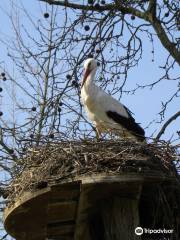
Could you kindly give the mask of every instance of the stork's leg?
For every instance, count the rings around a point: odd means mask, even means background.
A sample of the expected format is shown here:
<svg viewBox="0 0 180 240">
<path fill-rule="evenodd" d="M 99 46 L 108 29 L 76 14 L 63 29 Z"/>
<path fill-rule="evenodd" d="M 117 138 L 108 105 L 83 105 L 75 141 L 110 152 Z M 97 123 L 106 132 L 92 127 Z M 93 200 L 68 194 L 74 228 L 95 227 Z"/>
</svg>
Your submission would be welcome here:
<svg viewBox="0 0 180 240">
<path fill-rule="evenodd" d="M 122 133 L 123 138 L 127 139 L 125 138 L 127 138 L 125 130 L 123 128 Z"/>
<path fill-rule="evenodd" d="M 101 132 L 99 128 L 97 126 L 96 128 L 96 136 L 97 140 L 100 140 L 101 138 Z"/>
</svg>

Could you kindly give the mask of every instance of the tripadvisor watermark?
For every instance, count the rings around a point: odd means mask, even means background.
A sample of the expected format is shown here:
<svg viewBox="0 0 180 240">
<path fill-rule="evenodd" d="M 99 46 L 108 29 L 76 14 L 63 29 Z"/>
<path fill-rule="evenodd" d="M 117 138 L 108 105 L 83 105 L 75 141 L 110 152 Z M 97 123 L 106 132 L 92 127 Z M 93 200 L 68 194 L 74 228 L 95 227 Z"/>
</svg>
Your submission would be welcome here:
<svg viewBox="0 0 180 240">
<path fill-rule="evenodd" d="M 171 234 L 175 231 L 172 229 L 164 229 L 166 228 L 160 229 L 153 229 L 138 227 L 136 227 L 135 230 L 135 234 L 141 236 L 139 235 L 146 234 Z"/>
<path fill-rule="evenodd" d="M 143 233 L 143 228 L 139 227 L 136 227 L 135 230 L 135 234 L 138 235 L 142 235 Z"/>
</svg>

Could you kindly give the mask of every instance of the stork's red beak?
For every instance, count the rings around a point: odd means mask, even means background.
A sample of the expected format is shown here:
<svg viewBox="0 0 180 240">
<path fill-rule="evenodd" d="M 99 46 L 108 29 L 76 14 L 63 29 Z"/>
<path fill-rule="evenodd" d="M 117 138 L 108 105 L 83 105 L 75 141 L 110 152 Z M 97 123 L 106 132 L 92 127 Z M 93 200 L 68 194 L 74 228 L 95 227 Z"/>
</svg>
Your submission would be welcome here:
<svg viewBox="0 0 180 240">
<path fill-rule="evenodd" d="M 87 68 L 84 73 L 83 80 L 82 78 L 81 89 L 83 87 L 86 81 L 88 76 L 89 76 L 90 72 L 91 71 Z"/>
</svg>

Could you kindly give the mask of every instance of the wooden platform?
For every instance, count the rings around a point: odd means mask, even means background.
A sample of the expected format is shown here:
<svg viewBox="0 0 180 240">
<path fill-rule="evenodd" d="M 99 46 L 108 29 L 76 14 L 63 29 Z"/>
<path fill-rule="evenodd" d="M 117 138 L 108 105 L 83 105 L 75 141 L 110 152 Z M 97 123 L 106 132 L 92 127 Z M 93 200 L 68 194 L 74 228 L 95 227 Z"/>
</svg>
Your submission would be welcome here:
<svg viewBox="0 0 180 240">
<path fill-rule="evenodd" d="M 114 205 L 118 204 L 123 206 L 124 200 L 129 201 L 126 205 L 127 211 L 135 216 L 136 216 L 131 224 L 135 229 L 139 222 L 139 217 L 137 211 L 138 202 L 143 190 L 143 194 L 146 195 L 151 187 L 164 182 L 172 183 L 175 179 L 164 175 L 164 174 L 152 172 L 154 173 L 143 174 L 141 173 L 126 173 L 117 175 L 103 174 L 96 174 L 84 177 L 79 177 L 68 182 L 52 184 L 34 192 L 25 192 L 19 197 L 15 201 L 11 206 L 5 209 L 4 216 L 4 225 L 7 232 L 17 240 L 43 240 L 47 239 L 76 240 L 89 240 L 89 230 L 87 221 L 95 221 L 96 212 L 105 205 L 107 210 L 112 211 L 112 207 L 109 203 L 108 207 L 106 203 L 112 200 Z M 132 233 L 128 240 L 141 239 Z M 123 213 L 118 213 L 122 215 L 117 215 L 119 218 L 125 221 L 125 217 L 122 216 Z M 119 234 L 124 234 L 123 229 Z M 124 227 L 124 233 L 127 229 Z M 127 240 L 124 236 L 123 240 Z"/>
</svg>

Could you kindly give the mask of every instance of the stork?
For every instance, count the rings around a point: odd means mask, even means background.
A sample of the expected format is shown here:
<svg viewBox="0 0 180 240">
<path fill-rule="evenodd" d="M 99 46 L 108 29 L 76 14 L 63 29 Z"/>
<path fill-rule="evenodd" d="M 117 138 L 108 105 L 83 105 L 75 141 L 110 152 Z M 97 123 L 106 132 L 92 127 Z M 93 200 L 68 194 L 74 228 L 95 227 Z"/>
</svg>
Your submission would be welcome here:
<svg viewBox="0 0 180 240">
<path fill-rule="evenodd" d="M 97 67 L 97 63 L 95 59 L 89 57 L 84 63 L 84 74 L 81 85 L 81 99 L 86 111 L 89 118 L 92 122 L 96 129 L 99 139 L 102 133 L 106 133 L 108 132 L 123 137 L 129 137 L 135 140 L 143 141 L 145 138 L 145 133 L 143 129 L 137 124 L 131 114 L 130 110 L 110 95 L 105 92 L 99 87 L 95 84 L 94 80 L 96 72 Z"/>
</svg>

